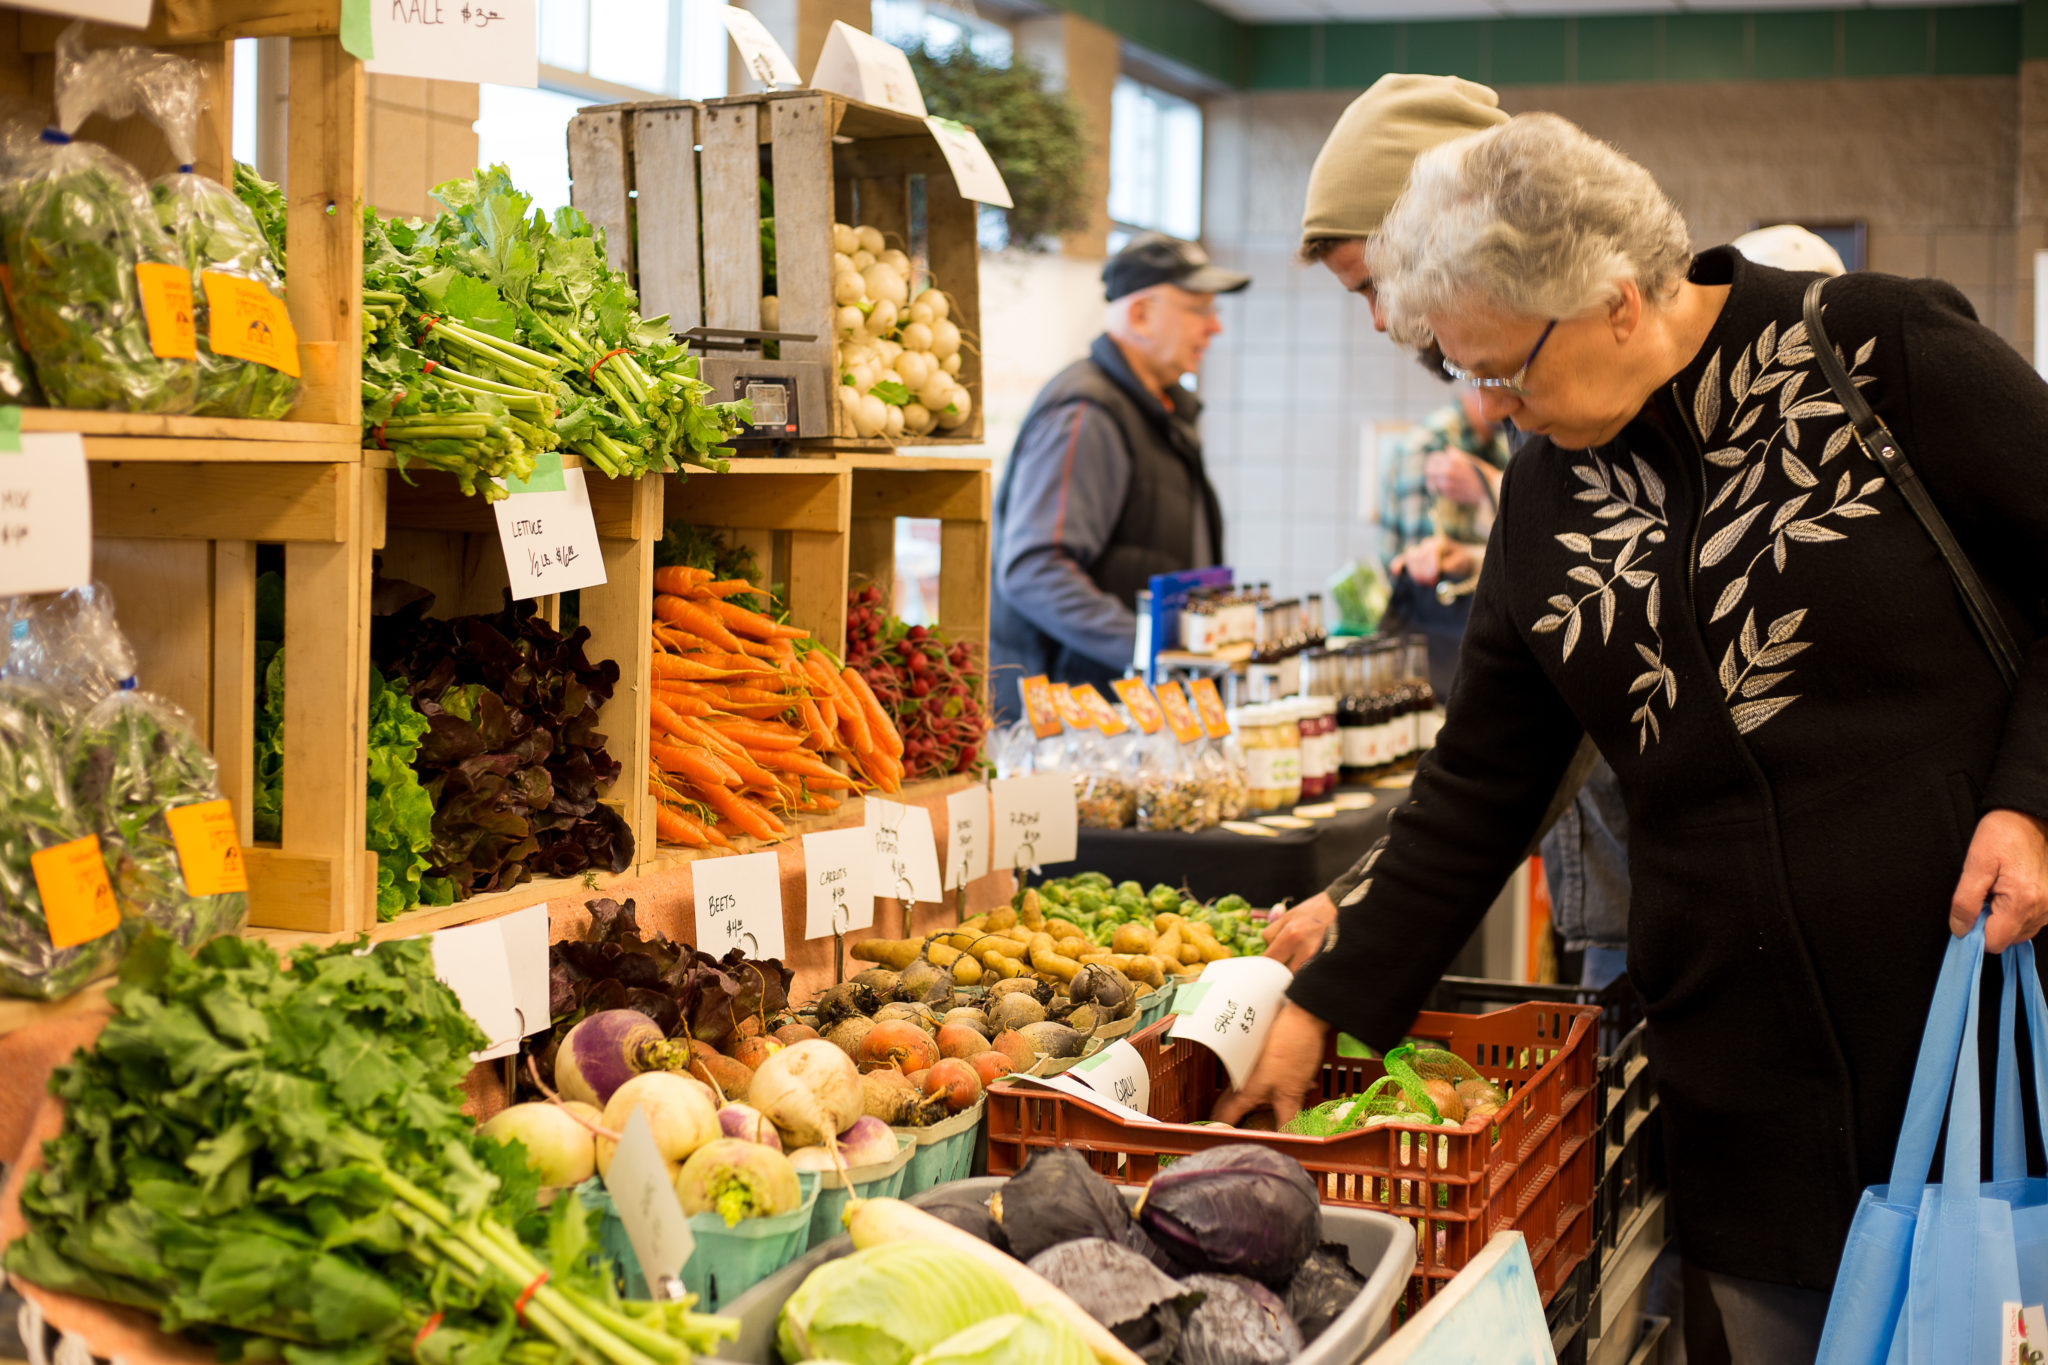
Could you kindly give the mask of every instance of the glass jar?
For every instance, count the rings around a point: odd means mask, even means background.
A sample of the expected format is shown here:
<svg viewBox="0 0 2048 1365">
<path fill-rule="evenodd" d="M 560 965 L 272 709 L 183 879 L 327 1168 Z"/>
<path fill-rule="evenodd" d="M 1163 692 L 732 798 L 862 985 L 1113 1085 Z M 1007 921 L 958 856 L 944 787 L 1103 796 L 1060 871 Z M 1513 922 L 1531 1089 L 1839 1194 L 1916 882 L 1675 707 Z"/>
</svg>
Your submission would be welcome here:
<svg viewBox="0 0 2048 1365">
<path fill-rule="evenodd" d="M 1334 773 L 1326 767 L 1327 755 L 1322 742 L 1322 720 L 1318 698 L 1299 698 L 1288 703 L 1295 717 L 1300 750 L 1300 771 L 1299 794 L 1303 801 L 1319 801 L 1334 782 Z"/>
<path fill-rule="evenodd" d="M 1245 756 L 1248 809 L 1255 811 L 1267 811 L 1293 806 L 1299 795 L 1299 735 L 1290 710 L 1276 703 L 1245 707 L 1239 712 L 1238 731 Z"/>
</svg>

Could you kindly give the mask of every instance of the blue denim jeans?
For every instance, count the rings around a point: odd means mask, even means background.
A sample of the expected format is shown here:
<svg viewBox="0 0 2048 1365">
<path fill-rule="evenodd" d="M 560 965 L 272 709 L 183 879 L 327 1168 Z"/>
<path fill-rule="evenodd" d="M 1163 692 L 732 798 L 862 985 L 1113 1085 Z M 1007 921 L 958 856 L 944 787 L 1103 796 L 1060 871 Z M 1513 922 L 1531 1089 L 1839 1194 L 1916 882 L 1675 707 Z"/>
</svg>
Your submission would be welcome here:
<svg viewBox="0 0 2048 1365">
<path fill-rule="evenodd" d="M 1540 849 L 1552 905 L 1553 926 L 1561 951 L 1586 951 L 1587 984 L 1604 985 L 1620 972 L 1613 959 L 1621 954 L 1623 966 L 1628 935 L 1629 889 L 1627 854 L 1627 817 L 1616 775 L 1604 760 L 1597 762 L 1575 798 L 1541 842 Z M 1590 980 L 1598 959 L 1606 979 L 1596 982 Z"/>
</svg>

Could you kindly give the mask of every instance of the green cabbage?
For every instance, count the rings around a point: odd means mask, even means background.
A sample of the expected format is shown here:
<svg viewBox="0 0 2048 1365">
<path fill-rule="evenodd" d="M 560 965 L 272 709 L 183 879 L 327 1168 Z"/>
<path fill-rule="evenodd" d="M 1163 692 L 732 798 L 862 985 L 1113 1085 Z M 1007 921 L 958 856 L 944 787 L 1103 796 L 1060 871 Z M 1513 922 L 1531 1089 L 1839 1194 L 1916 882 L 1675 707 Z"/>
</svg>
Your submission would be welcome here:
<svg viewBox="0 0 2048 1365">
<path fill-rule="evenodd" d="M 783 1360 L 829 1357 L 855 1365 L 909 1365 L 918 1355 L 979 1322 L 1023 1310 L 1016 1292 L 988 1267 L 939 1248 L 912 1243 L 890 1243 L 854 1253 L 813 1270 L 787 1301 L 778 1321 L 778 1344 Z"/>
<path fill-rule="evenodd" d="M 914 1365 L 1093 1365 L 1094 1355 L 1076 1329 L 1056 1313 L 1042 1305 L 1025 1315 L 1004 1315 L 987 1319 L 952 1336 L 916 1358 Z"/>
</svg>

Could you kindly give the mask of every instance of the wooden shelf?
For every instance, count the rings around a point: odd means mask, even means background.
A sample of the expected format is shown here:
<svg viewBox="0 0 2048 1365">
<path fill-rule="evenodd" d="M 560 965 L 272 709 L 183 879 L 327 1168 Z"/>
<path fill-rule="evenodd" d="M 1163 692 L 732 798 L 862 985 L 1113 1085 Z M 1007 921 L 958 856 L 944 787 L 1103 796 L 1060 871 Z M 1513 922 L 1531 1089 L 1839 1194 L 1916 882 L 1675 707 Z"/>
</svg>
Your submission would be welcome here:
<svg viewBox="0 0 2048 1365">
<path fill-rule="evenodd" d="M 78 432 L 83 436 L 87 459 L 97 462 L 261 463 L 352 463 L 360 459 L 360 429 L 352 425 L 323 423 L 170 416 L 39 408 L 22 409 L 22 429 L 26 432 Z"/>
<path fill-rule="evenodd" d="M 661 873 L 699 860 L 758 852 L 801 841 L 803 835 L 845 828 L 865 821 L 865 796 L 851 798 L 834 811 L 786 818 L 788 838 L 771 842 L 742 837 L 734 839 L 733 850 L 687 848 L 679 845 L 653 844 L 643 851 L 637 875 L 642 877 Z M 978 784 L 980 779 L 970 774 L 957 775 L 906 784 L 902 791 L 894 795 L 882 794 L 882 799 L 907 803 L 944 796 Z"/>
</svg>

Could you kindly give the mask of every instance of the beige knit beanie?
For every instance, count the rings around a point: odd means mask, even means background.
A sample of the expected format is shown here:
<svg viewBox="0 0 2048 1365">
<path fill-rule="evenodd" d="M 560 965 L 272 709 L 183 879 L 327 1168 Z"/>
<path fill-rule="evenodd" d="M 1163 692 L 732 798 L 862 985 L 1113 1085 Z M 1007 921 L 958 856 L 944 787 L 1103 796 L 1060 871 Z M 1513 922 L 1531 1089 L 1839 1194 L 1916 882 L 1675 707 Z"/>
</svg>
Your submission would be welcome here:
<svg viewBox="0 0 2048 1365">
<path fill-rule="evenodd" d="M 1456 77 L 1388 73 L 1348 106 L 1319 152 L 1310 174 L 1302 230 L 1303 245 L 1321 238 L 1363 238 L 1375 232 L 1407 182 L 1413 162 L 1423 152 L 1454 138 L 1506 123 L 1510 116 L 1498 108 L 1498 95 L 1491 88 Z"/>
</svg>

